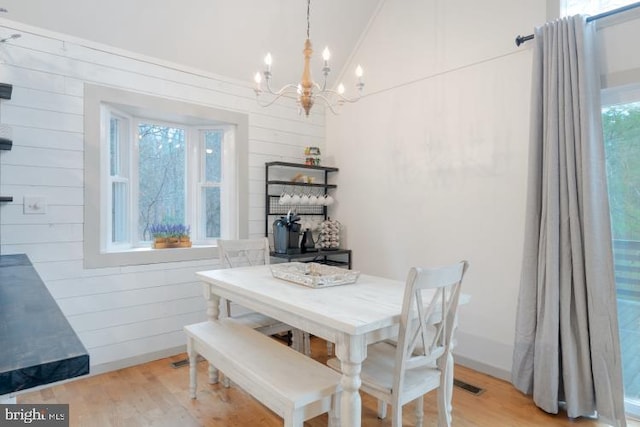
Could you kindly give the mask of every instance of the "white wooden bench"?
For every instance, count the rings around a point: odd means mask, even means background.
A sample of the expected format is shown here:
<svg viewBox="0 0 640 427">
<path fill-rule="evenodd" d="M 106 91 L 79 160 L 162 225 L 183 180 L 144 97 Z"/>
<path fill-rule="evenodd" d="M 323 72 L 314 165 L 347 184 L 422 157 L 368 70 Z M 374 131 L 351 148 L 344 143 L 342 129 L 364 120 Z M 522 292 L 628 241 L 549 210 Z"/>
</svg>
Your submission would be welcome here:
<svg viewBox="0 0 640 427">
<path fill-rule="evenodd" d="M 197 381 L 196 376 L 197 354 L 201 355 L 248 393 L 283 418 L 285 427 L 302 427 L 304 421 L 329 411 L 329 425 L 339 426 L 340 374 L 320 363 L 252 329 L 225 319 L 217 321 L 209 321 L 185 326 L 190 367 L 190 394 L 192 399 L 196 398 Z"/>
</svg>

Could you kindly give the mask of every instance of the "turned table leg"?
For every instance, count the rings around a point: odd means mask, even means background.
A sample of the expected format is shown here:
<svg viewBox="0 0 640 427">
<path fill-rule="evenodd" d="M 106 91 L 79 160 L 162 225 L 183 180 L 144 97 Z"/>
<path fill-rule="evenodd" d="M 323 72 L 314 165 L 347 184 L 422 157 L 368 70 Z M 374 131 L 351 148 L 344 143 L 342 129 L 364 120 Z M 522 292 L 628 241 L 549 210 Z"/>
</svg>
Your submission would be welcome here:
<svg viewBox="0 0 640 427">
<path fill-rule="evenodd" d="M 208 320 L 213 321 L 218 321 L 220 314 L 220 297 L 212 292 L 211 291 L 211 286 L 207 283 L 203 283 L 203 289 L 204 297 L 206 301 L 207 305 L 207 314 Z M 213 364 L 209 363 L 209 383 L 214 384 L 218 383 L 219 379 L 219 371 Z"/>
<path fill-rule="evenodd" d="M 338 336 L 335 349 L 336 355 L 341 362 L 342 377 L 341 382 L 342 389 L 341 398 L 341 414 L 340 418 L 342 426 L 353 427 L 361 427 L 361 398 L 359 392 L 361 381 L 360 375 L 362 363 L 366 356 L 366 343 L 363 336 L 351 336 L 346 334 Z"/>
<path fill-rule="evenodd" d="M 197 385 L 197 354 L 193 347 L 193 337 L 188 337 L 187 345 L 187 349 L 189 364 L 189 379 L 190 377 L 189 390 L 191 399 L 196 399 Z"/>
</svg>

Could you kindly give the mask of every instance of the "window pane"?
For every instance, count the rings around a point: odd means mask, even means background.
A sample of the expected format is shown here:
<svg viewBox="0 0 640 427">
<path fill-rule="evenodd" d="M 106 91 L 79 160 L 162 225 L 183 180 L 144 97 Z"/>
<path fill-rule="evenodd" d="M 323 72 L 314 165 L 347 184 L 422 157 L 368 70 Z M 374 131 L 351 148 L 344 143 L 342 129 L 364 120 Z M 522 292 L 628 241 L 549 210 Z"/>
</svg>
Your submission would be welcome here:
<svg viewBox="0 0 640 427">
<path fill-rule="evenodd" d="M 112 117 L 110 120 L 110 132 L 109 136 L 110 142 L 110 176 L 118 176 L 120 173 L 120 120 L 116 118 Z"/>
<path fill-rule="evenodd" d="M 220 187 L 205 187 L 203 190 L 203 196 L 204 204 L 203 202 L 204 211 L 203 213 L 205 225 L 205 238 L 217 238 L 221 237 L 221 220 L 220 197 Z"/>
<path fill-rule="evenodd" d="M 185 152 L 185 130 L 178 128 L 148 124 L 140 124 L 139 129 L 139 223 L 138 231 L 140 240 L 151 240 L 148 226 L 159 223 L 185 224 L 185 204 L 186 198 L 185 187 L 186 179 Z"/>
<path fill-rule="evenodd" d="M 594 15 L 621 7 L 635 2 L 637 0 L 565 0 L 566 2 L 565 16 L 572 16 L 578 14 Z"/>
<path fill-rule="evenodd" d="M 614 253 L 614 261 L 619 327 L 625 395 L 627 410 L 638 415 L 637 410 L 640 397 L 640 361 L 637 357 L 640 352 L 640 259 L 638 255 L 640 251 L 640 102 L 603 107 L 603 126 L 605 145 L 607 175 Z"/>
<path fill-rule="evenodd" d="M 205 155 L 204 181 L 219 183 L 222 175 L 221 168 L 222 154 L 221 156 L 222 142 L 224 132 L 220 130 L 213 131 L 206 131 L 204 134 L 205 139 L 204 143 L 205 147 Z"/>
<path fill-rule="evenodd" d="M 127 217 L 127 201 L 128 195 L 127 188 L 127 184 L 122 182 L 112 182 L 112 237 L 111 239 L 112 243 L 122 243 L 128 241 L 127 224 L 128 224 Z"/>
<path fill-rule="evenodd" d="M 607 173 L 613 233 L 613 239 L 640 240 L 640 103 L 628 104 L 608 107 L 603 110 L 603 126 L 605 141 L 607 168 Z"/>
</svg>

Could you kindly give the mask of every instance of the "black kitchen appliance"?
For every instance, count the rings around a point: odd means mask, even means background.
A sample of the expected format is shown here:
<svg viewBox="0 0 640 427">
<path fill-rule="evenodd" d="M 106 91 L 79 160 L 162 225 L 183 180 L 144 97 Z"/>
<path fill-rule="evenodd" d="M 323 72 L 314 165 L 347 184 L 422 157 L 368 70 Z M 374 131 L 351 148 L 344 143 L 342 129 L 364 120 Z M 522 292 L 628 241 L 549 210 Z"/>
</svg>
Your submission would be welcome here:
<svg viewBox="0 0 640 427">
<path fill-rule="evenodd" d="M 286 216 L 281 217 L 273 223 L 274 251 L 279 254 L 289 254 L 300 253 L 299 243 L 301 224 L 298 222 L 301 218 L 290 210 Z"/>
</svg>

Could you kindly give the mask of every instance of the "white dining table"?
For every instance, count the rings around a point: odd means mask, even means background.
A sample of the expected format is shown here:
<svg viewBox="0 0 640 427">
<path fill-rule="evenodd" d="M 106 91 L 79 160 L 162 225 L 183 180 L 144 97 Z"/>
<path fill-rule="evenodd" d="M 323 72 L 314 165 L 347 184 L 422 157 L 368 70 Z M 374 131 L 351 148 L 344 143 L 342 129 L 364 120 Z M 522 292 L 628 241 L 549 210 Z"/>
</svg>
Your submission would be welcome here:
<svg viewBox="0 0 640 427">
<path fill-rule="evenodd" d="M 360 275 L 356 283 L 322 288 L 313 288 L 274 278 L 268 265 L 203 271 L 196 274 L 203 283 L 204 296 L 207 301 L 207 315 L 210 320 L 217 320 L 220 314 L 220 298 L 231 300 L 247 308 L 264 314 L 334 343 L 336 355 L 341 362 L 342 373 L 341 426 L 357 427 L 361 425 L 360 371 L 362 363 L 367 355 L 367 345 L 385 339 L 397 336 L 405 286 L 404 282 L 364 274 Z"/>
</svg>

